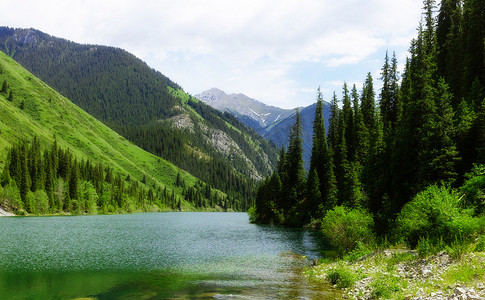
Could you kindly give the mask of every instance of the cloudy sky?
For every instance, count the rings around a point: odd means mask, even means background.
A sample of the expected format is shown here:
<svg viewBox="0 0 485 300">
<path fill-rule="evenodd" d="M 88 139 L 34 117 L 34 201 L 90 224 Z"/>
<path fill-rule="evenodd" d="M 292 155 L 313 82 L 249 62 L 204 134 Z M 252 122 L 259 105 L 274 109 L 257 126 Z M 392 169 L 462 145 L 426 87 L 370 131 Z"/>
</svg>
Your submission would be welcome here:
<svg viewBox="0 0 485 300">
<path fill-rule="evenodd" d="M 315 101 L 316 90 L 320 85 L 328 102 L 334 90 L 340 96 L 342 83 L 356 84 L 359 89 L 367 73 L 371 72 L 377 82 L 386 50 L 395 51 L 399 61 L 403 64 L 411 40 L 415 35 L 421 15 L 422 0 L 162 0 L 119 0 L 115 1 L 95 0 L 3 0 L 1 25 L 12 27 L 35 28 L 50 34 L 80 43 L 108 45 L 122 48 L 134 54 L 182 86 L 184 90 L 194 95 L 212 87 L 217 87 L 229 93 L 242 93 L 268 104 L 286 108 L 309 105 Z"/>
</svg>

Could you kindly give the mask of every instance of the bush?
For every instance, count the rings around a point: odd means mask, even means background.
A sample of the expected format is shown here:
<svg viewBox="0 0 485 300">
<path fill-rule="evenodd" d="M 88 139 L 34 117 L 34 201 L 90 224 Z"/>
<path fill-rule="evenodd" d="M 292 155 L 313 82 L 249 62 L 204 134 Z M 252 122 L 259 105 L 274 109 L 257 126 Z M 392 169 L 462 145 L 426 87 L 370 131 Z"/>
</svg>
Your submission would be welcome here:
<svg viewBox="0 0 485 300">
<path fill-rule="evenodd" d="M 329 270 L 327 274 L 327 279 L 331 284 L 335 285 L 339 288 L 345 288 L 352 287 L 355 283 L 357 280 L 357 275 L 353 272 L 347 268 L 341 267 L 338 268 Z"/>
<path fill-rule="evenodd" d="M 444 249 L 445 245 L 444 245 L 442 240 L 433 240 L 433 241 L 426 237 L 427 238 L 421 238 L 418 242 L 416 246 L 416 249 L 418 253 L 419 257 L 427 257 L 431 255 L 433 255 Z"/>
<path fill-rule="evenodd" d="M 0 205 L 5 209 L 16 213 L 16 214 L 22 211 L 23 211 L 23 203 L 21 199 L 20 194 L 18 187 L 14 184 L 12 185 L 8 185 L 4 187 L 2 192 L 0 195 Z"/>
<path fill-rule="evenodd" d="M 348 209 L 342 206 L 338 206 L 327 212 L 322 221 L 322 231 L 333 247 L 335 247 L 340 254 L 344 254 L 356 248 L 359 243 L 364 244 L 373 242 L 374 238 L 372 230 L 373 224 L 373 220 L 370 214 L 358 209 Z"/>
<path fill-rule="evenodd" d="M 416 247 L 420 239 L 428 239 L 432 243 L 436 243 L 442 239 L 447 245 L 457 240 L 463 240 L 467 239 L 480 230 L 480 219 L 472 217 L 472 210 L 464 210 L 460 208 L 459 203 L 458 194 L 445 187 L 440 187 L 433 185 L 415 196 L 414 199 L 405 205 L 398 216 L 397 221 L 397 231 L 400 236 L 404 238 L 411 247 Z"/>
<path fill-rule="evenodd" d="M 372 299 L 390 299 L 394 293 L 401 291 L 400 284 L 400 278 L 395 276 L 387 275 L 379 275 L 371 284 L 371 288 L 372 290 L 371 295 Z"/>
<path fill-rule="evenodd" d="M 483 234 L 478 237 L 477 242 L 475 245 L 474 251 L 477 252 L 484 252 L 485 250 L 485 234 Z"/>
<path fill-rule="evenodd" d="M 465 175 L 468 178 L 464 184 L 460 189 L 460 191 L 464 196 L 463 202 L 465 207 L 470 207 L 474 209 L 476 215 L 479 215 L 485 213 L 485 166 L 481 165 L 475 165 L 471 172 Z"/>
</svg>

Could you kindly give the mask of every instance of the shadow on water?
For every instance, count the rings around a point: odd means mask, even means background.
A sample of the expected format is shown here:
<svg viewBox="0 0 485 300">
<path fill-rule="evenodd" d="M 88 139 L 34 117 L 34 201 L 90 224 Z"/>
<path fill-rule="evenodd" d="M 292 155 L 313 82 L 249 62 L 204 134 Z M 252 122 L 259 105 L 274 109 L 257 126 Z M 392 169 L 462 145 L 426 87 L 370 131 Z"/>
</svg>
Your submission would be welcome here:
<svg viewBox="0 0 485 300">
<path fill-rule="evenodd" d="M 111 216 L 95 216 L 0 219 L 0 240 L 10 242 L 0 244 L 0 299 L 68 299 L 81 298 L 106 299 L 335 299 L 340 297 L 339 293 L 324 285 L 315 286 L 300 273 L 309 265 L 311 259 L 321 257 L 320 249 L 329 249 L 318 232 L 299 229 L 248 224 L 247 215 L 235 213 L 160 213 Z"/>
</svg>

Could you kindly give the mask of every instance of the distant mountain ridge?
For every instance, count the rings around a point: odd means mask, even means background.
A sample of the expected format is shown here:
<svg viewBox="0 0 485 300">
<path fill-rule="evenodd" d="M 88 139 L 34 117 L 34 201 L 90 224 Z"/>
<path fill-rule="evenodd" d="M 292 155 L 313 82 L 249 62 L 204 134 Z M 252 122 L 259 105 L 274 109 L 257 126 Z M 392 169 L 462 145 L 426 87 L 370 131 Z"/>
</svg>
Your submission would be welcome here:
<svg viewBox="0 0 485 300">
<path fill-rule="evenodd" d="M 195 95 L 195 97 L 213 107 L 221 111 L 228 112 L 237 117 L 241 122 L 257 131 L 265 138 L 273 142 L 279 147 L 287 147 L 289 142 L 288 138 L 290 127 L 294 124 L 296 110 L 298 109 L 300 113 L 302 122 L 303 154 L 306 168 L 308 168 L 310 159 L 312 146 L 313 124 L 315 115 L 316 103 L 303 108 L 285 109 L 267 105 L 259 101 L 242 94 L 227 94 L 216 87 Z M 324 101 L 323 114 L 326 128 L 328 129 L 330 114 L 330 104 Z"/>
<path fill-rule="evenodd" d="M 279 121 L 287 118 L 295 113 L 295 109 L 284 109 L 267 105 L 257 100 L 240 93 L 227 94 L 223 91 L 217 88 L 213 88 L 196 95 L 195 96 L 196 98 L 221 111 L 226 111 L 231 113 L 234 115 L 244 123 L 261 133 L 266 129 Z"/>
</svg>

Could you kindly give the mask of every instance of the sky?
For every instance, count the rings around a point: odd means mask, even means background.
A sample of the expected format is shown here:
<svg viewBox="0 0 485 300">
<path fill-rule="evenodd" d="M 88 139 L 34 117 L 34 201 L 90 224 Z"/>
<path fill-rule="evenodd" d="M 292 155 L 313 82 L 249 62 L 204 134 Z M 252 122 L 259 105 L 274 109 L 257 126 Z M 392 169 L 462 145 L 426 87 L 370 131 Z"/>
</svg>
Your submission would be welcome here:
<svg viewBox="0 0 485 300">
<path fill-rule="evenodd" d="M 51 35 L 64 38 L 78 43 L 114 46 L 127 50 L 180 85 L 187 92 L 194 95 L 211 88 L 216 87 L 228 93 L 241 93 L 270 105 L 287 108 L 308 106 L 316 101 L 317 88 L 321 87 L 325 100 L 329 102 L 334 92 L 340 97 L 343 83 L 354 85 L 360 90 L 368 72 L 372 74 L 377 92 L 380 86 L 380 73 L 386 52 L 395 52 L 402 70 L 411 40 L 415 37 L 421 16 L 422 0 L 170 0 L 120 0 L 114 1 L 94 0 L 2 0 L 2 13 L 0 25 L 17 28 L 35 28 Z"/>
</svg>

